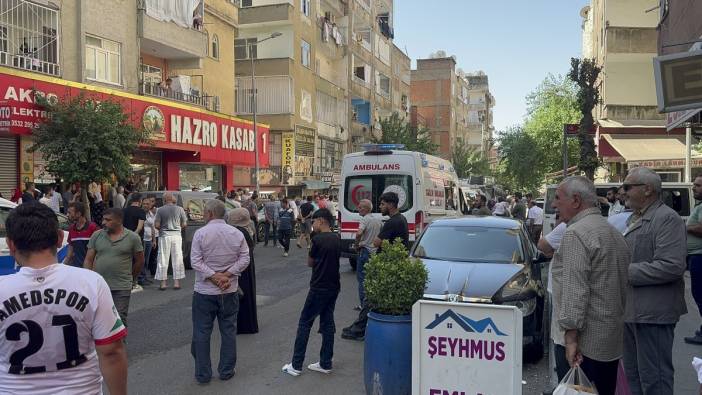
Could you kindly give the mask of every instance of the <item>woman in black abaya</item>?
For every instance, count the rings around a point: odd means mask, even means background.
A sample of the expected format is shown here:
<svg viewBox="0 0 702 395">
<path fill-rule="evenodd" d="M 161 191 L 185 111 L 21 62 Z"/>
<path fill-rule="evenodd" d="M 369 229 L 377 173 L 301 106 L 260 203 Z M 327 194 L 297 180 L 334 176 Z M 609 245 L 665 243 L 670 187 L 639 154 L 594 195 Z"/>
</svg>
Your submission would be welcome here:
<svg viewBox="0 0 702 395">
<path fill-rule="evenodd" d="M 249 248 L 249 254 L 250 260 L 249 265 L 241 274 L 238 280 L 239 287 L 243 294 L 243 296 L 240 291 L 239 310 L 237 320 L 237 334 L 249 334 L 258 333 L 257 311 L 256 300 L 256 286 L 254 256 L 254 249 L 255 245 L 252 238 L 253 230 L 251 225 L 250 214 L 248 210 L 244 208 L 238 208 L 230 211 L 228 217 L 228 224 L 235 227 L 243 233 Z"/>
</svg>

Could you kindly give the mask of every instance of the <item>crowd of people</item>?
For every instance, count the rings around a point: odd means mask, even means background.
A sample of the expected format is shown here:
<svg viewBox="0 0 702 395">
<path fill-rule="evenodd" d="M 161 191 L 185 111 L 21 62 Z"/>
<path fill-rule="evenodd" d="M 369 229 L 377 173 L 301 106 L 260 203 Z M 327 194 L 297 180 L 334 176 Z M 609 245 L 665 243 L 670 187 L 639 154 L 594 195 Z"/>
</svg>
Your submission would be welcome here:
<svg viewBox="0 0 702 395">
<path fill-rule="evenodd" d="M 593 183 L 586 178 L 577 176 L 567 178 L 558 187 L 553 205 L 558 214 L 558 226 L 538 241 L 538 249 L 552 259 L 549 272 L 548 289 L 551 302 L 551 339 L 554 344 L 555 368 L 558 380 L 562 380 L 572 366 L 579 366 L 596 386 L 599 394 L 614 394 L 626 387 L 633 394 L 673 394 L 674 383 L 673 350 L 675 325 L 686 311 L 684 273 L 689 261 L 691 274 L 699 269 L 694 263 L 702 248 L 699 215 L 702 206 L 696 206 L 686 226 L 680 215 L 661 200 L 662 185 L 660 176 L 648 168 L 640 167 L 630 170 L 621 187 L 609 189 L 605 200 L 598 197 Z M 701 282 L 698 276 L 691 275 L 693 294 L 702 314 Z M 696 178 L 694 186 L 695 199 L 702 199 L 702 176 Z M 693 336 L 684 339 L 688 344 L 702 344 L 702 333 L 698 330 Z M 602 217 L 600 206 L 608 205 L 609 218 Z"/>
<path fill-rule="evenodd" d="M 543 208 L 539 206 L 531 193 L 524 195 L 520 192 L 516 192 L 513 196 L 499 196 L 495 199 L 488 199 L 484 194 L 476 194 L 470 214 L 482 216 L 494 216 L 517 219 L 525 223 L 532 239 L 536 243 L 540 238 L 543 227 L 544 214 Z"/>
</svg>

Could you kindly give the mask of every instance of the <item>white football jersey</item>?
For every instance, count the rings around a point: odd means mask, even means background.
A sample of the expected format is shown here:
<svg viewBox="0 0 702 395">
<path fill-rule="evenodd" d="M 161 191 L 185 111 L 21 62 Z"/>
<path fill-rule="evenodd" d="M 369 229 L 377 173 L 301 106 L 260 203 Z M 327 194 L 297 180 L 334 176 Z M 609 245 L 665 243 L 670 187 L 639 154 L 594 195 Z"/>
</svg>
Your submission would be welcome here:
<svg viewBox="0 0 702 395">
<path fill-rule="evenodd" d="M 102 390 L 102 380 L 95 345 L 102 345 L 117 341 L 126 336 L 126 330 L 116 310 L 107 284 L 100 275 L 92 271 L 61 264 L 55 264 L 42 269 L 22 268 L 18 273 L 0 277 L 0 394 L 100 394 Z"/>
</svg>

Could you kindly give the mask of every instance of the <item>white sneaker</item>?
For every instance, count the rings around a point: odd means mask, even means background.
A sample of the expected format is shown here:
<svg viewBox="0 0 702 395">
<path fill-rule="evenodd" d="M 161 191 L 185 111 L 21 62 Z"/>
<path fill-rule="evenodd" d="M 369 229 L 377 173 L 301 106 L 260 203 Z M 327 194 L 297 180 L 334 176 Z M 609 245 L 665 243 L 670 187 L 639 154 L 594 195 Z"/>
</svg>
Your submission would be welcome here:
<svg viewBox="0 0 702 395">
<path fill-rule="evenodd" d="M 288 374 L 294 377 L 296 377 L 300 376 L 302 372 L 293 368 L 292 363 L 290 363 L 283 366 L 282 369 L 283 372 Z"/>
<path fill-rule="evenodd" d="M 143 287 L 142 286 L 138 284 L 134 284 L 132 288 L 131 293 L 135 293 L 143 291 Z"/>
<path fill-rule="evenodd" d="M 330 374 L 332 371 L 332 369 L 326 369 L 322 368 L 319 362 L 316 363 L 308 365 L 308 369 L 311 370 L 326 374 Z"/>
<path fill-rule="evenodd" d="M 288 257 L 290 255 L 286 252 L 284 252 L 283 255 L 284 257 Z"/>
</svg>

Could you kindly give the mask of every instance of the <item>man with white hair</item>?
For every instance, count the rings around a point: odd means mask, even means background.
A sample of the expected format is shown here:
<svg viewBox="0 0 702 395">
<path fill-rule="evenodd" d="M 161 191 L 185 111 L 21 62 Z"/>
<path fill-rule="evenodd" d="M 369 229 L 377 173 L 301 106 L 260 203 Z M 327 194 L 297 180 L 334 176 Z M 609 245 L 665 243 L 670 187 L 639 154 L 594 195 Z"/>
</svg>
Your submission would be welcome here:
<svg viewBox="0 0 702 395">
<path fill-rule="evenodd" d="M 155 279 L 161 281 L 160 290 L 165 290 L 167 286 L 169 260 L 172 261 L 174 283 L 173 288 L 177 290 L 180 289 L 180 279 L 185 278 L 185 269 L 183 260 L 182 243 L 182 231 L 187 225 L 187 217 L 183 208 L 176 205 L 176 197 L 170 192 L 165 192 L 163 196 L 164 205 L 157 210 L 154 222 L 154 228 L 159 231 L 158 254 L 158 263 Z"/>
<path fill-rule="evenodd" d="M 630 254 L 623 236 L 607 223 L 597 206 L 598 197 L 593 183 L 585 177 L 573 176 L 565 179 L 557 188 L 553 207 L 557 209 L 562 220 L 567 223 L 567 228 L 560 245 L 552 259 L 553 301 L 552 338 L 556 344 L 555 356 L 559 381 L 563 379 L 570 368 L 579 365 L 588 377 L 596 386 L 601 395 L 615 395 L 618 365 L 623 352 L 623 341 L 624 323 L 623 318 L 627 280 L 627 270 L 630 260 Z"/>
<path fill-rule="evenodd" d="M 675 327 L 679 317 L 687 312 L 684 296 L 685 286 L 683 277 L 686 266 L 686 227 L 681 217 L 661 200 L 661 177 L 648 168 L 639 167 L 630 170 L 622 186 L 626 195 L 626 205 L 633 210 L 624 235 L 630 249 L 632 258 L 628 270 L 627 302 L 624 315 L 625 327 L 624 346 L 625 350 L 624 365 L 632 394 L 672 394 L 674 386 L 674 369 L 672 359 L 672 351 Z"/>
<path fill-rule="evenodd" d="M 223 202 L 213 199 L 205 203 L 204 216 L 207 224 L 195 232 L 192 243 L 191 256 L 192 266 L 196 273 L 192 306 L 193 336 L 191 352 L 195 360 L 195 377 L 198 382 L 204 384 L 210 382 L 212 374 L 210 354 L 210 342 L 214 319 L 217 317 L 221 339 L 221 344 L 218 371 L 220 379 L 227 380 L 235 375 L 236 353 L 237 314 L 239 309 L 238 278 L 248 266 L 250 261 L 248 245 L 242 232 L 224 221 L 225 207 Z"/>
</svg>

